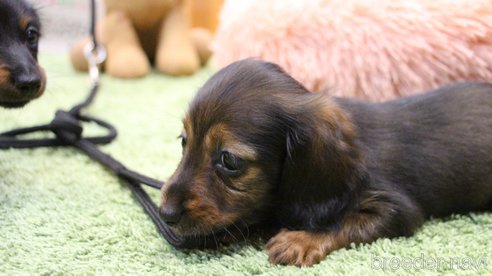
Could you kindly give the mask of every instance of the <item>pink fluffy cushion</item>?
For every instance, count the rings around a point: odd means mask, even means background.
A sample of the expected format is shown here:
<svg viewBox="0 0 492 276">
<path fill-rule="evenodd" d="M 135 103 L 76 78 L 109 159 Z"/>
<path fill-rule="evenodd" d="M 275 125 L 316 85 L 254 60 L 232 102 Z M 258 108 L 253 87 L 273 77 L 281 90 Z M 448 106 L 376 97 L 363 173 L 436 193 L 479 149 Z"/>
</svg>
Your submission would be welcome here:
<svg viewBox="0 0 492 276">
<path fill-rule="evenodd" d="M 481 80 L 492 81 L 492 0 L 334 0 L 252 0 L 246 1 L 228 0 L 224 4 L 217 33 L 212 46 L 214 53 L 213 59 L 218 66 L 224 66 L 236 60 L 248 57 L 256 57 L 277 63 L 311 90 L 330 89 L 331 93 L 338 96 L 355 97 L 377 100 L 382 100 L 430 89 L 447 83 L 464 80 Z"/>
</svg>

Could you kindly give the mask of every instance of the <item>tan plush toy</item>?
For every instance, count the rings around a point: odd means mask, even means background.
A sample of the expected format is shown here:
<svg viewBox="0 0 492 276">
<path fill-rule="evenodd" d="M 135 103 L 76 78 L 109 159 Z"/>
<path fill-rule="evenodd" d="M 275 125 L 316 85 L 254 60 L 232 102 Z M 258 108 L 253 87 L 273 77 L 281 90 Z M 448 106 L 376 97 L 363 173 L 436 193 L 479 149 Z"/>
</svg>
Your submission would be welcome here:
<svg viewBox="0 0 492 276">
<path fill-rule="evenodd" d="M 162 73 L 176 76 L 194 74 L 211 54 L 208 46 L 211 39 L 211 33 L 202 29 L 191 32 L 189 16 L 189 0 L 104 0 L 106 12 L 104 17 L 97 26 L 97 30 L 99 38 L 105 46 L 107 51 L 107 58 L 104 66 L 106 73 L 115 77 L 126 78 L 136 78 L 145 76 L 150 71 L 152 63 Z M 71 50 L 71 58 L 73 66 L 78 70 L 87 71 L 87 65 L 82 50 L 90 39 L 86 38 L 76 43 Z"/>
</svg>

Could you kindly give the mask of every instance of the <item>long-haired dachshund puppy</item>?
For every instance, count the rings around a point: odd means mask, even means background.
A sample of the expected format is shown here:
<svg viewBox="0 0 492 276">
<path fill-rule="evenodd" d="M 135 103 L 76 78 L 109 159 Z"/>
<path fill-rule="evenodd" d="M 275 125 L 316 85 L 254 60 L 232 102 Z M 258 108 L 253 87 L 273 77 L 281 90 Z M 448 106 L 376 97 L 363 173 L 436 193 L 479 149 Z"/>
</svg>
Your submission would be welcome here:
<svg viewBox="0 0 492 276">
<path fill-rule="evenodd" d="M 7 107 L 19 107 L 23 106 L 31 100 L 42 95 L 45 88 L 46 80 L 44 72 L 37 62 L 38 42 L 40 31 L 40 23 L 39 18 L 34 9 L 25 2 L 20 0 L 0 0 L 0 106 Z"/>
<path fill-rule="evenodd" d="M 183 157 L 177 169 L 162 189 L 161 217 L 181 236 L 207 235 L 242 223 L 252 225 L 268 221 L 281 228 L 266 245 L 270 263 L 307 266 L 320 262 L 331 251 L 347 247 L 352 243 L 368 243 L 382 237 L 410 236 L 430 217 L 443 217 L 451 214 L 492 209 L 492 84 L 467 83 L 450 86 L 419 95 L 381 103 L 368 103 L 345 99 L 332 98 L 322 93 L 311 93 L 274 64 L 253 60 L 244 60 L 232 64 L 218 72 L 201 88 L 186 114 L 182 135 Z"/>
</svg>

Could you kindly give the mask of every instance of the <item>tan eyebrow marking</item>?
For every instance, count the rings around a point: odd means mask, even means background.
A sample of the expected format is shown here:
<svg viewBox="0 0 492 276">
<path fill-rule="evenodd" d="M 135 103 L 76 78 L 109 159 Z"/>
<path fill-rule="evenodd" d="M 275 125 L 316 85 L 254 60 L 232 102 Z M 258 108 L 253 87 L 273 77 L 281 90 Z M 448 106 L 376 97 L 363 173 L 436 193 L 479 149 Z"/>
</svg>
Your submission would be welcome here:
<svg viewBox="0 0 492 276">
<path fill-rule="evenodd" d="M 224 148 L 231 152 L 232 153 L 239 156 L 240 157 L 247 160 L 255 160 L 257 155 L 255 150 L 251 147 L 247 145 L 240 143 L 225 143 L 225 144 Z"/>
<path fill-rule="evenodd" d="M 22 30 L 25 30 L 28 26 L 32 20 L 33 19 L 27 16 L 22 16 L 19 21 L 19 25 Z"/>
<path fill-rule="evenodd" d="M 10 76 L 10 72 L 4 67 L 0 64 L 0 85 L 7 85 L 9 82 Z"/>
<path fill-rule="evenodd" d="M 184 133 L 181 133 L 181 135 L 186 135 L 186 139 L 187 139 L 189 143 L 193 136 L 192 128 L 192 124 L 190 119 L 188 115 L 186 115 L 182 122 L 183 124 Z"/>
<path fill-rule="evenodd" d="M 251 147 L 245 144 L 240 142 L 229 129 L 225 124 L 220 123 L 211 127 L 208 131 L 205 138 L 205 145 L 208 151 L 214 151 L 220 141 L 221 145 L 221 148 L 239 156 L 240 158 L 248 160 L 255 160 L 257 156 L 256 151 Z"/>
</svg>

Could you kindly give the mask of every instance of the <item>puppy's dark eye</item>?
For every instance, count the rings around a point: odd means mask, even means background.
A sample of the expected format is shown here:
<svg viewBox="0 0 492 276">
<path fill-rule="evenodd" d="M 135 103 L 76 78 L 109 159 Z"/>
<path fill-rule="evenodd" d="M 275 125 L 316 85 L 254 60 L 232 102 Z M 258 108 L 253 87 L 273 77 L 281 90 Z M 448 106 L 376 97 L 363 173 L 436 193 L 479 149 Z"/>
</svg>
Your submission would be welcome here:
<svg viewBox="0 0 492 276">
<path fill-rule="evenodd" d="M 224 152 L 221 152 L 220 160 L 220 164 L 219 164 L 222 169 L 229 173 L 240 173 L 244 168 L 244 164 L 245 164 L 244 160 L 243 160 L 236 156 L 226 151 L 222 151 Z"/>
<path fill-rule="evenodd" d="M 38 30 L 34 27 L 32 26 L 28 26 L 26 30 L 26 41 L 32 46 L 36 46 L 38 42 L 39 38 L 39 34 Z"/>
<path fill-rule="evenodd" d="M 187 140 L 185 136 L 184 135 L 180 135 L 179 134 L 178 139 L 181 139 L 181 146 L 184 148 L 186 145 L 187 144 Z"/>
</svg>

